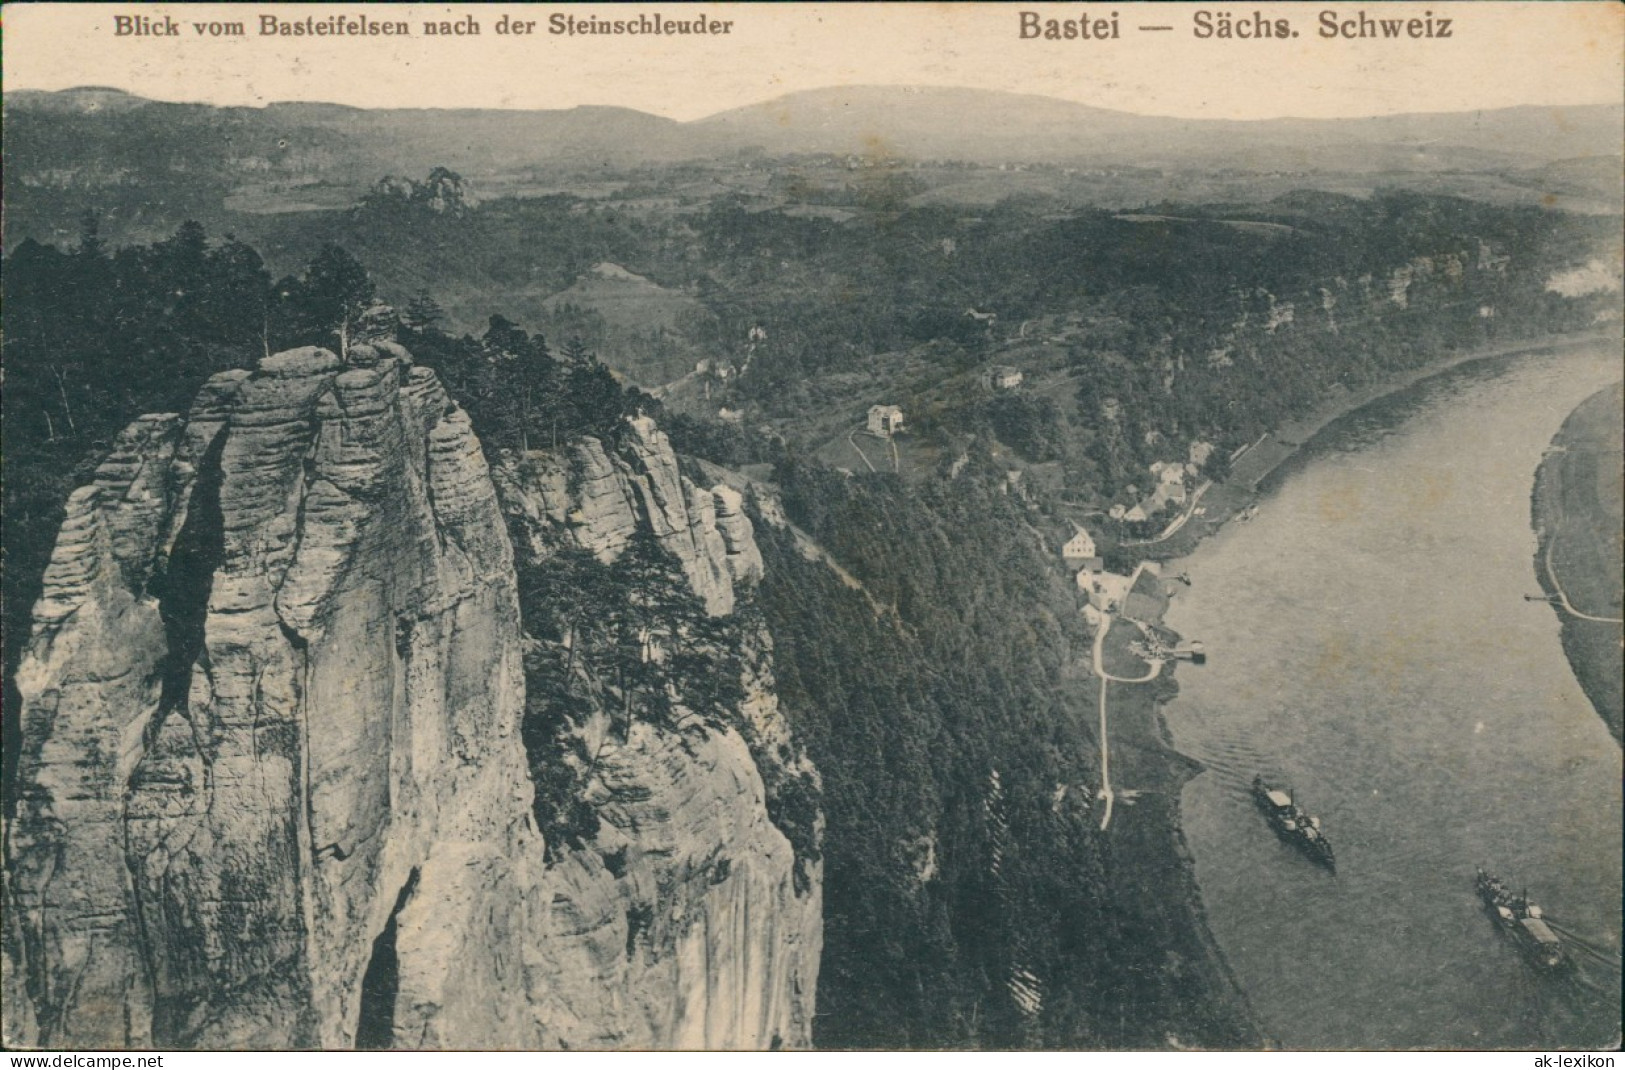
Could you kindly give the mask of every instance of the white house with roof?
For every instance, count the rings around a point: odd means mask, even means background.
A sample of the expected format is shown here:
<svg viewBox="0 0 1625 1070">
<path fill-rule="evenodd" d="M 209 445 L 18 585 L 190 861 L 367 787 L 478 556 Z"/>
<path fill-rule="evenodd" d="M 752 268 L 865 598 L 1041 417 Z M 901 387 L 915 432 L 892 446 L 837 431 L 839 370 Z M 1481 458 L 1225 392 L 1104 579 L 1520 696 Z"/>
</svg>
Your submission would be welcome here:
<svg viewBox="0 0 1625 1070">
<path fill-rule="evenodd" d="M 1062 546 L 1062 557 L 1068 561 L 1078 561 L 1095 557 L 1097 553 L 1096 543 L 1090 534 L 1080 526 L 1076 526 L 1075 534 Z"/>
<path fill-rule="evenodd" d="M 1078 590 L 1088 597 L 1092 592 L 1095 579 L 1106 571 L 1104 561 L 1101 557 L 1091 557 L 1076 562 L 1077 570 L 1075 574 L 1075 580 Z"/>
<path fill-rule="evenodd" d="M 1006 365 L 996 365 L 984 371 L 982 377 L 983 385 L 988 389 L 996 392 L 1010 390 L 1020 386 L 1023 381 L 1024 375 L 1020 369 Z"/>
<path fill-rule="evenodd" d="M 867 430 L 871 434 L 883 437 L 888 437 L 903 430 L 903 411 L 896 405 L 874 405 L 869 409 L 867 419 Z"/>
<path fill-rule="evenodd" d="M 1156 461 L 1149 466 L 1152 474 L 1157 480 L 1160 485 L 1182 483 L 1185 476 L 1185 466 L 1179 462 L 1172 462 Z"/>
</svg>

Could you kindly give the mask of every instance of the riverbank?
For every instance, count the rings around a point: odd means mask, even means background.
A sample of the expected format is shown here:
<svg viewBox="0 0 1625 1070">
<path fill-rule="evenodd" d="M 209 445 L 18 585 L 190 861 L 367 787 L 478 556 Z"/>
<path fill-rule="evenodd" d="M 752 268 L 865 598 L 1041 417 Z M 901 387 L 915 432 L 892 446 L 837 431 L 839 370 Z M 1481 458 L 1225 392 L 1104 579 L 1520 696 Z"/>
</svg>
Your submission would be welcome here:
<svg viewBox="0 0 1625 1070">
<path fill-rule="evenodd" d="M 1164 1046 L 1177 1049 L 1258 1050 L 1273 1048 L 1209 927 L 1181 819 L 1180 796 L 1186 782 L 1204 770 L 1202 765 L 1172 748 L 1160 709 L 1178 690 L 1166 670 L 1147 683 L 1110 684 L 1112 775 L 1117 796 L 1109 830 L 1105 833 L 1120 925 L 1141 943 L 1160 949 L 1163 958 L 1162 983 L 1170 992 L 1169 1001 L 1187 1007 L 1195 1016 L 1185 1031 L 1147 1039 L 1143 1046 Z"/>
<path fill-rule="evenodd" d="M 1235 458 L 1225 479 L 1212 484 L 1200 501 L 1202 511 L 1165 540 L 1134 545 L 1133 549 L 1149 560 L 1167 561 L 1189 555 L 1201 541 L 1254 504 L 1269 480 L 1309 442 L 1335 422 L 1371 404 L 1466 364 L 1530 353 L 1558 351 L 1602 343 L 1619 344 L 1619 327 L 1544 339 L 1524 339 L 1447 355 L 1358 390 L 1340 390 L 1310 413 L 1269 432 Z"/>
<path fill-rule="evenodd" d="M 1619 656 L 1622 632 L 1621 524 L 1625 515 L 1620 470 L 1625 404 L 1625 384 L 1616 384 L 1586 399 L 1568 415 L 1536 473 L 1531 500 L 1532 521 L 1538 538 L 1535 568 L 1541 587 L 1560 619 L 1562 646 L 1579 685 L 1617 741 L 1621 739 L 1625 705 L 1625 671 Z"/>
<path fill-rule="evenodd" d="M 1259 1026 L 1258 1020 L 1209 927 L 1181 817 L 1180 799 L 1185 783 L 1204 768 L 1172 747 L 1161 707 L 1178 692 L 1166 659 L 1145 660 L 1150 643 L 1172 644 L 1178 639 L 1162 625 L 1171 590 L 1153 568 L 1137 568 L 1122 613 L 1103 617 L 1096 635 L 1092 670 L 1100 680 L 1101 828 L 1106 831 L 1122 923 L 1132 928 L 1138 943 L 1162 951 L 1164 983 L 1172 991 L 1170 999 L 1192 1012 L 1183 1036 L 1170 1031 L 1160 1038 L 1161 1045 L 1179 1049 L 1257 1050 L 1273 1047 Z"/>
</svg>

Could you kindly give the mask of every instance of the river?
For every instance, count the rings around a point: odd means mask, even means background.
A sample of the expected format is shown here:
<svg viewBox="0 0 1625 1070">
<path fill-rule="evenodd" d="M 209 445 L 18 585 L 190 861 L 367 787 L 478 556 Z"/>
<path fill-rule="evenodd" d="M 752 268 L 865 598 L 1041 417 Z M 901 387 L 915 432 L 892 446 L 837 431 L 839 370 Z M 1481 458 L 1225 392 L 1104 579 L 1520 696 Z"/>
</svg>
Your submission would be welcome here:
<svg viewBox="0 0 1625 1070">
<path fill-rule="evenodd" d="M 1461 366 L 1333 423 L 1275 475 L 1254 520 L 1232 523 L 1168 571 L 1190 573 L 1166 616 L 1171 628 L 1207 645 L 1208 664 L 1179 668 L 1180 696 L 1164 710 L 1174 746 L 1208 766 L 1183 789 L 1183 821 L 1211 929 L 1270 1038 L 1291 1049 L 1589 1047 L 1618 1038 L 1621 899 L 1621 751 L 1572 677 L 1552 607 L 1522 597 L 1538 592 L 1529 495 L 1542 452 L 1574 406 L 1621 375 L 1617 350 L 1599 347 L 1501 358 Z M 1570 977 L 1538 977 L 1490 922 L 1473 889 L 1479 864 L 1529 891 L 1556 924 L 1614 960 L 1582 955 L 1582 968 Z M 1339 857 L 1334 877 L 1273 836 L 1247 793 L 1259 773 L 1293 787 L 1306 808 L 1320 816 Z"/>
</svg>

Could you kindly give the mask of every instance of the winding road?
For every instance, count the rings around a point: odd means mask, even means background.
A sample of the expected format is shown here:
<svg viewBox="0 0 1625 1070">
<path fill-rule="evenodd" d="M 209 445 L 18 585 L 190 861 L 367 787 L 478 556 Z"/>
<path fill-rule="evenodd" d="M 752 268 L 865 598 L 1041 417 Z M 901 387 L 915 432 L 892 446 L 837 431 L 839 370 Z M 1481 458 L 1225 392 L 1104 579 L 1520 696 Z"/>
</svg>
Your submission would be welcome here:
<svg viewBox="0 0 1625 1070">
<path fill-rule="evenodd" d="M 848 432 L 848 441 L 851 446 L 871 472 L 876 472 L 878 471 L 861 448 L 857 444 L 855 440 L 856 428 Z"/>
<path fill-rule="evenodd" d="M 1130 684 L 1151 682 L 1161 673 L 1163 659 L 1149 659 L 1149 670 L 1145 675 L 1135 678 L 1120 677 L 1108 673 L 1103 664 L 1104 641 L 1115 618 L 1114 614 L 1105 614 L 1094 640 L 1092 658 L 1094 671 L 1100 679 L 1099 704 L 1099 734 L 1101 753 L 1101 788 L 1098 796 L 1105 802 L 1100 829 L 1106 830 L 1112 817 L 1115 794 L 1110 783 L 1109 748 L 1108 692 L 1109 682 L 1116 682 Z M 1145 567 L 1142 562 L 1132 575 L 1127 589 L 1132 591 Z"/>
<path fill-rule="evenodd" d="M 1625 623 L 1625 619 L 1614 617 L 1603 617 L 1588 614 L 1578 610 L 1573 606 L 1563 588 L 1552 563 L 1552 555 L 1558 532 L 1554 532 L 1546 541 L 1544 560 L 1546 572 L 1551 584 L 1565 611 L 1576 618 L 1594 622 L 1620 624 Z"/>
</svg>

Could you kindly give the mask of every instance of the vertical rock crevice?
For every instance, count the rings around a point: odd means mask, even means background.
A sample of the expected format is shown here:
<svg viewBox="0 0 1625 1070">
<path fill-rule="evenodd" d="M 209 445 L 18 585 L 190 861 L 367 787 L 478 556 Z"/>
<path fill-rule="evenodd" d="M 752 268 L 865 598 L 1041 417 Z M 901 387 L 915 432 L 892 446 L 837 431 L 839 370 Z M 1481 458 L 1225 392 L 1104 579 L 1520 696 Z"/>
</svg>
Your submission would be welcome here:
<svg viewBox="0 0 1625 1070">
<path fill-rule="evenodd" d="M 223 479 L 222 459 L 227 433 L 221 429 L 203 454 L 189 498 L 184 521 L 166 561 L 147 583 L 148 595 L 158 599 L 158 613 L 164 629 L 167 651 L 159 667 L 161 687 L 157 719 L 175 709 L 185 709 L 194 664 L 205 651 L 204 630 L 215 573 L 223 561 L 225 546 L 224 519 L 220 496 Z"/>
<path fill-rule="evenodd" d="M 421 871 L 415 866 L 399 892 L 383 929 L 373 941 L 370 958 L 362 978 L 359 1016 L 355 1036 L 355 1050 L 386 1050 L 394 1047 L 395 1010 L 400 984 L 397 932 L 400 916 L 416 889 Z"/>
</svg>

